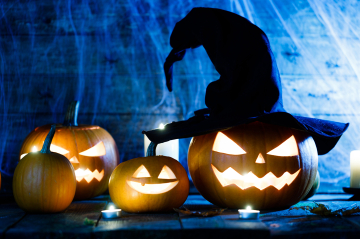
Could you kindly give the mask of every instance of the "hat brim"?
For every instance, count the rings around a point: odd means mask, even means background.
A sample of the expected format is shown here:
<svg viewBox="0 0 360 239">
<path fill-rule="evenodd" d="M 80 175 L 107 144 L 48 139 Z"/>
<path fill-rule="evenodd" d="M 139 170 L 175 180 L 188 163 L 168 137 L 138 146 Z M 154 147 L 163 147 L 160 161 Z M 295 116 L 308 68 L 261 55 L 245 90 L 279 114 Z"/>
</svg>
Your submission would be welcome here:
<svg viewBox="0 0 360 239">
<path fill-rule="evenodd" d="M 298 116 L 294 116 L 286 112 L 276 112 L 254 117 L 249 117 L 241 119 L 231 118 L 223 119 L 207 117 L 204 115 L 197 115 L 187 120 L 183 121 L 174 122 L 166 125 L 164 129 L 157 129 L 143 132 L 151 141 L 158 144 L 175 139 L 192 137 L 218 131 L 225 130 L 238 125 L 259 121 L 270 124 L 284 126 L 308 132 L 312 136 L 316 144 L 319 156 L 328 153 L 336 144 L 343 133 L 347 130 L 349 123 L 342 123 L 331 121 Z"/>
</svg>

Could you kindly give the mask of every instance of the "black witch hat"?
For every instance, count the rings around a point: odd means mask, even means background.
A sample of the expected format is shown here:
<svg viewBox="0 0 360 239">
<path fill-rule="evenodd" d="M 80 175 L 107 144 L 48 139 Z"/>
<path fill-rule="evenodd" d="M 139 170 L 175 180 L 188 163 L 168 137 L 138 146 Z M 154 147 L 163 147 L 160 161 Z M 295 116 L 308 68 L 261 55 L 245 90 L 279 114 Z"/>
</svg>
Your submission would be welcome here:
<svg viewBox="0 0 360 239">
<path fill-rule="evenodd" d="M 268 38 L 262 30 L 241 16 L 224 10 L 208 8 L 194 8 L 180 21 L 176 25 L 170 37 L 170 43 L 173 48 L 166 60 L 164 67 L 168 89 L 172 92 L 172 66 L 174 62 L 182 60 L 188 48 L 195 48 L 202 44 L 220 76 L 220 79 L 210 83 L 206 90 L 205 103 L 208 108 L 196 111 L 195 116 L 184 121 L 174 122 L 166 125 L 164 129 L 157 129 L 149 131 L 143 131 L 151 141 L 157 144 L 173 139 L 190 137 L 227 129 L 237 125 L 258 121 L 271 124 L 285 126 L 305 131 L 313 137 L 320 155 L 329 152 L 335 145 L 349 125 L 342 123 L 291 115 L 284 110 L 282 102 L 281 82 L 275 59 L 271 50 Z"/>
</svg>

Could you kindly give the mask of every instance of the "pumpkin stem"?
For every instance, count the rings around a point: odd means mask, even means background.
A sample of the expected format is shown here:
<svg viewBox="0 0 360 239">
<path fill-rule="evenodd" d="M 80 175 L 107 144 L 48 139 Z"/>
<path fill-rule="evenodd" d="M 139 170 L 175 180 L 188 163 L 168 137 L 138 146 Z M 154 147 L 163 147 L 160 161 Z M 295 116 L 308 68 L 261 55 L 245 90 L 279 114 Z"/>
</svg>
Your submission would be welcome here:
<svg viewBox="0 0 360 239">
<path fill-rule="evenodd" d="M 78 101 L 74 101 L 70 103 L 67 109 L 67 110 L 64 121 L 63 125 L 66 126 L 78 126 L 77 121 L 79 106 L 80 102 Z"/>
<path fill-rule="evenodd" d="M 148 147 L 147 149 L 146 156 L 147 157 L 152 156 L 156 156 L 156 150 L 157 144 L 153 142 L 151 142 Z"/>
<path fill-rule="evenodd" d="M 42 148 L 40 152 L 43 153 L 51 153 L 50 148 L 51 143 L 55 133 L 56 125 L 54 125 L 56 124 L 52 125 L 50 130 L 48 134 L 49 135 L 47 135 Z"/>
</svg>

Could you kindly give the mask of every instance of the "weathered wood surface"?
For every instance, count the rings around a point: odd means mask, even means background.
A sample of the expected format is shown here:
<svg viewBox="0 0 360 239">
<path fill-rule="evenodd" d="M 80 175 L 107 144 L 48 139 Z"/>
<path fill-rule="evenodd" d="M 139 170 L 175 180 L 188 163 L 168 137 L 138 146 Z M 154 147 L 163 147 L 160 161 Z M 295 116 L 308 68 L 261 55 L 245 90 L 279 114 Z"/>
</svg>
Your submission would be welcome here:
<svg viewBox="0 0 360 239">
<path fill-rule="evenodd" d="M 260 220 L 265 223 L 270 230 L 272 237 L 279 238 L 334 238 L 357 238 L 360 231 L 360 227 L 351 221 L 360 218 L 360 213 L 355 214 L 354 216 L 346 217 L 327 217 L 321 216 L 302 210 L 281 210 L 283 211 L 271 212 L 262 214 Z M 332 201 L 321 201 L 318 203 L 323 203 L 333 210 L 350 207 L 357 202 L 351 201 Z M 310 201 L 304 201 L 297 204 L 296 206 L 307 206 L 315 205 Z"/>
<path fill-rule="evenodd" d="M 18 222 L 24 217 L 26 213 L 17 206 L 15 202 L 9 203 L 8 202 L 3 204 L 1 202 L 0 207 L 0 238 L 3 238 L 5 232 L 14 225 Z"/>
<path fill-rule="evenodd" d="M 121 218 L 113 219 L 101 219 L 101 210 L 105 209 L 111 202 L 109 196 L 101 196 L 93 200 L 73 202 L 67 210 L 62 213 L 52 214 L 26 214 L 13 202 L 0 198 L 0 232 L 1 238 L 22 238 L 26 237 L 37 238 L 138 238 L 166 238 L 177 239 L 183 238 L 187 239 L 194 238 L 223 238 L 224 236 L 232 238 L 321 238 L 358 238 L 360 231 L 360 213 L 347 217 L 326 217 L 313 214 L 303 210 L 262 211 L 259 220 L 239 220 L 237 210 L 226 210 L 223 214 L 212 217 L 194 217 L 176 213 L 150 214 L 132 214 L 124 212 Z M 316 202 L 327 204 L 332 210 L 347 207 L 360 202 L 348 201 L 349 195 L 332 195 L 322 196 L 316 195 L 320 200 Z M 217 207 L 208 202 L 199 195 L 190 195 L 184 206 L 189 209 L 198 211 L 209 210 Z M 313 201 L 302 201 L 296 206 L 313 205 Z M 94 225 L 87 225 L 83 222 L 85 218 L 91 219 Z"/>
<path fill-rule="evenodd" d="M 96 238 L 113 238 L 115 237 L 126 238 L 181 238 L 179 233 L 181 230 L 181 224 L 179 220 L 179 216 L 175 213 L 163 214 L 128 214 L 124 212 L 121 218 L 115 220 L 111 219 L 101 219 L 96 227 L 93 232 Z"/>
<path fill-rule="evenodd" d="M 100 216 L 100 211 L 104 209 L 107 202 L 101 201 L 82 201 L 80 202 L 73 202 L 63 213 L 47 214 L 28 214 L 20 221 L 10 228 L 5 234 L 6 238 L 22 238 L 26 237 L 35 238 L 88 238 L 94 227 L 84 224 L 84 219 L 95 220 L 96 223 Z"/>
</svg>

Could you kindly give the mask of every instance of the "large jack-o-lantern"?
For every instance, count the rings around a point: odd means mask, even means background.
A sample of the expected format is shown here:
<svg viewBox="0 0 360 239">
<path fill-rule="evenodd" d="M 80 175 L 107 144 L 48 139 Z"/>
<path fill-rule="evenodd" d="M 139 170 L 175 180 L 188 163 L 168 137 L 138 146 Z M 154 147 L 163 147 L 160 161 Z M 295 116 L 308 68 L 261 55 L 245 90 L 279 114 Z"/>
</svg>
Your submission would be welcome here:
<svg viewBox="0 0 360 239">
<path fill-rule="evenodd" d="M 155 156 L 155 148 L 152 142 L 149 147 L 147 157 L 136 158 L 119 164 L 113 172 L 109 181 L 109 192 L 112 200 L 118 207 L 127 212 L 136 213 L 164 212 L 171 211 L 175 208 L 180 207 L 185 201 L 189 192 L 189 181 L 185 170 L 180 163 L 171 157 L 163 156 Z"/>
<path fill-rule="evenodd" d="M 82 200 L 97 196 L 105 192 L 108 187 L 108 181 L 112 172 L 119 162 L 119 156 L 116 144 L 111 135 L 104 129 L 98 126 L 90 125 L 77 125 L 77 118 L 79 102 L 72 102 L 68 108 L 65 119 L 63 124 L 56 124 L 56 132 L 49 150 L 63 155 L 69 159 L 75 170 L 77 185 L 76 189 L 75 200 Z M 47 125 L 38 127 L 29 134 L 24 141 L 20 151 L 20 160 L 30 152 L 36 151 L 41 148 L 45 138 L 50 129 L 51 125 Z"/>
<path fill-rule="evenodd" d="M 298 202 L 308 193 L 314 182 L 316 176 L 318 161 L 317 149 L 314 141 L 311 136 L 301 131 L 281 126 L 277 126 L 258 122 L 240 125 L 225 131 L 194 137 L 189 147 L 188 158 L 189 171 L 195 186 L 206 199 L 219 206 L 230 208 L 244 208 L 248 206 L 257 209 L 267 209 L 286 208 Z"/>
</svg>

